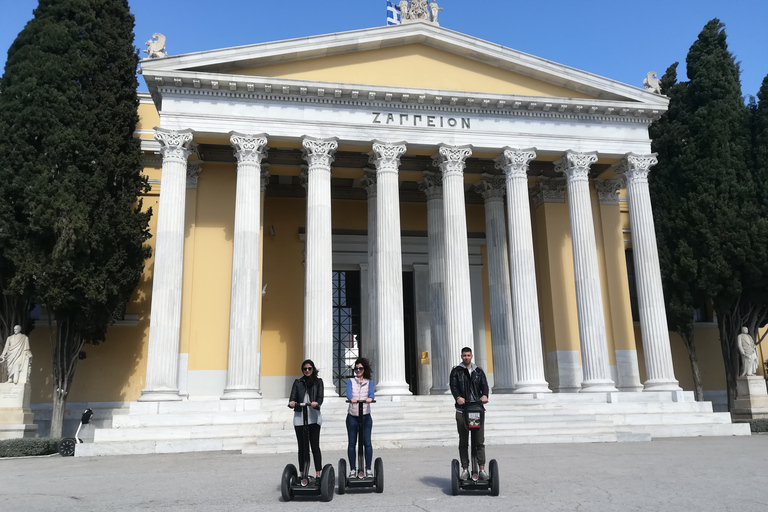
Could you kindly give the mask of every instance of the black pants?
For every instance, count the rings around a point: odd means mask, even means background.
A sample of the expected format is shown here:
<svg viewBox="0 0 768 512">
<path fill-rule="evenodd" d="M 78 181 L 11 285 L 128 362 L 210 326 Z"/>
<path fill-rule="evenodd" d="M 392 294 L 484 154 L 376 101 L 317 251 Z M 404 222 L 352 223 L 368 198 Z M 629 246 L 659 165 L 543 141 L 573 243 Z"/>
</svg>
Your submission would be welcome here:
<svg viewBox="0 0 768 512">
<path fill-rule="evenodd" d="M 322 467 L 322 457 L 319 445 L 320 425 L 316 424 L 310 424 L 307 426 L 309 433 L 309 441 L 314 460 L 315 471 L 321 471 Z M 309 453 L 305 451 L 303 426 L 294 426 L 298 443 L 299 472 L 301 472 L 309 458 Z"/>
<path fill-rule="evenodd" d="M 462 468 L 468 468 L 469 464 L 469 457 L 468 453 L 470 430 L 465 426 L 464 417 L 462 413 L 456 411 L 456 416 L 457 428 L 459 436 L 459 451 Z M 486 461 L 484 442 L 484 424 L 476 431 L 477 462 L 479 466 L 484 466 Z"/>
</svg>

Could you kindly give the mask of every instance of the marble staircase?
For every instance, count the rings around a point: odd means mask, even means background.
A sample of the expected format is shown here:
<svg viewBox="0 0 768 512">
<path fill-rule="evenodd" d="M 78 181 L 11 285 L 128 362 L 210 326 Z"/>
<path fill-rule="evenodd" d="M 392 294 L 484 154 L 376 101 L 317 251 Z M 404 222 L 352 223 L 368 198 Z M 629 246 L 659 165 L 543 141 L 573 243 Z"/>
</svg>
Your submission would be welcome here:
<svg viewBox="0 0 768 512">
<path fill-rule="evenodd" d="M 613 442 L 648 441 L 655 438 L 667 437 L 751 435 L 747 424 L 732 424 L 728 413 L 713 413 L 710 402 L 695 402 L 691 392 L 655 392 L 651 393 L 601 393 L 492 395 L 486 414 L 486 444 Z M 286 406 L 286 399 L 240 400 L 212 400 L 131 403 L 129 413 L 113 416 L 112 427 L 95 430 L 94 442 L 77 445 L 76 456 L 233 450 L 247 454 L 292 453 L 297 450 L 292 420 L 293 414 Z M 373 444 L 376 449 L 456 445 L 457 437 L 451 397 L 442 396 L 416 396 L 379 399 L 373 407 Z M 327 398 L 322 410 L 324 420 L 320 446 L 325 450 L 346 450 L 347 438 L 344 420 L 347 406 L 342 398 Z"/>
</svg>

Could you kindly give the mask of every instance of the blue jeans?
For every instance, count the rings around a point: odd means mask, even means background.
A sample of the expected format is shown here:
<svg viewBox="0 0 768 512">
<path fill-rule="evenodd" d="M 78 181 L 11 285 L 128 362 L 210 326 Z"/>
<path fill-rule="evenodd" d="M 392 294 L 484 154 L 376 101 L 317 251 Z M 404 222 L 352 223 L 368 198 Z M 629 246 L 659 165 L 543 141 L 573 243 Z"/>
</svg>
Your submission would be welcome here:
<svg viewBox="0 0 768 512">
<path fill-rule="evenodd" d="M 357 458 L 356 448 L 358 437 L 358 417 L 348 414 L 346 420 L 346 424 L 348 435 L 348 457 L 350 464 L 350 470 L 355 470 Z M 365 452 L 365 469 L 371 469 L 372 453 L 371 435 L 372 425 L 372 419 L 370 414 L 363 416 L 363 437 Z"/>
</svg>

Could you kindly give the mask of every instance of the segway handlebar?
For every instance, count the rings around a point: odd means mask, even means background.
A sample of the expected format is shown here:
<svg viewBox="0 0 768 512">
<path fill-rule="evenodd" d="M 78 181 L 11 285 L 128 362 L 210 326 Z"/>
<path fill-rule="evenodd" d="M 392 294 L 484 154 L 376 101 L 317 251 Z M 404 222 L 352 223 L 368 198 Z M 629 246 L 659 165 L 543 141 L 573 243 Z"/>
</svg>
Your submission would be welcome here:
<svg viewBox="0 0 768 512">
<path fill-rule="evenodd" d="M 376 400 L 374 399 L 370 402 L 368 402 L 364 400 L 358 400 L 357 404 L 358 403 L 368 404 L 371 403 L 376 403 Z M 347 401 L 346 399 L 346 403 L 352 403 L 352 401 L 348 399 Z"/>
</svg>

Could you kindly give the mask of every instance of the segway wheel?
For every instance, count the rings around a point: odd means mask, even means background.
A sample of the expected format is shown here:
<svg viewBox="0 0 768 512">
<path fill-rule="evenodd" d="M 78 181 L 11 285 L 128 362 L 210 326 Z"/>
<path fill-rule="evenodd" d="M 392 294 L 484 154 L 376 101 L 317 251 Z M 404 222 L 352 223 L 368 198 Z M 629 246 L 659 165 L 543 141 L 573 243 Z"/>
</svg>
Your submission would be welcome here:
<svg viewBox="0 0 768 512">
<path fill-rule="evenodd" d="M 338 465 L 338 494 L 342 495 L 345 493 L 347 481 L 347 468 L 345 459 L 340 459 Z"/>
<path fill-rule="evenodd" d="M 58 447 L 58 452 L 61 456 L 66 457 L 73 456 L 75 452 L 76 444 L 76 440 L 73 438 L 64 438 L 59 441 Z"/>
<path fill-rule="evenodd" d="M 325 502 L 329 502 L 333 499 L 334 493 L 334 489 L 336 485 L 334 468 L 330 464 L 326 464 L 321 472 L 320 483 L 321 501 Z"/>
<path fill-rule="evenodd" d="M 383 462 L 381 458 L 377 458 L 374 463 L 374 475 L 375 489 L 377 493 L 383 493 L 384 487 L 384 471 Z"/>
<path fill-rule="evenodd" d="M 500 491 L 499 472 L 497 461 L 494 459 L 492 459 L 489 464 L 489 471 L 491 495 L 494 496 L 498 496 Z"/>
<path fill-rule="evenodd" d="M 297 472 L 296 467 L 292 464 L 288 464 L 284 469 L 281 479 L 281 491 L 282 497 L 284 501 L 288 502 L 292 500 L 294 496 L 292 487 L 296 480 L 297 476 Z"/>
<path fill-rule="evenodd" d="M 459 488 L 460 466 L 459 461 L 453 458 L 451 465 L 451 488 L 453 497 L 459 495 Z"/>
</svg>

